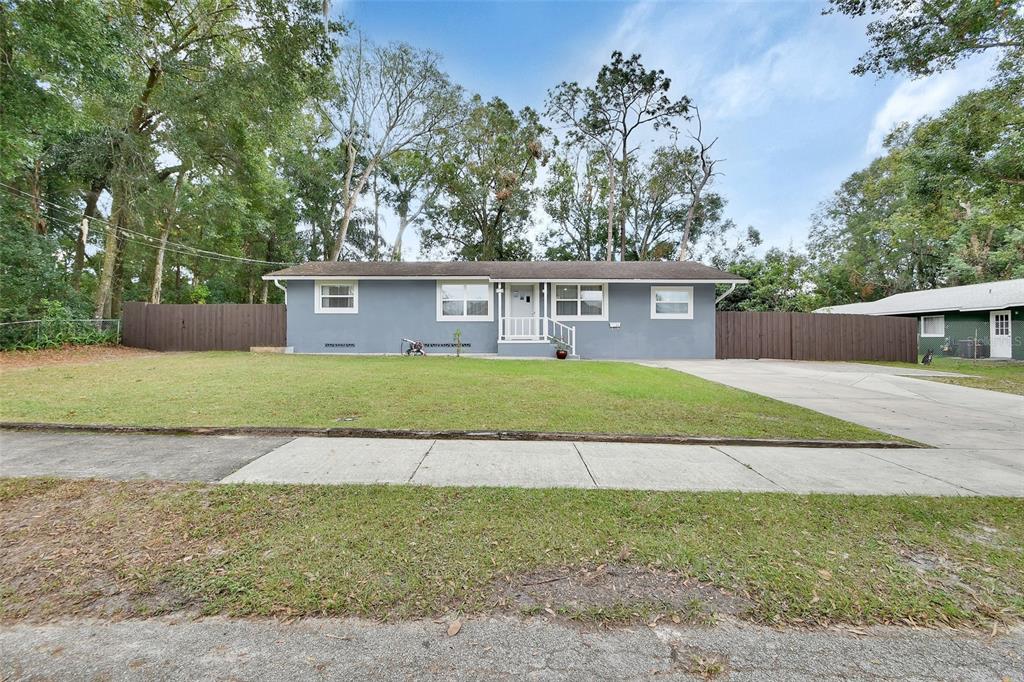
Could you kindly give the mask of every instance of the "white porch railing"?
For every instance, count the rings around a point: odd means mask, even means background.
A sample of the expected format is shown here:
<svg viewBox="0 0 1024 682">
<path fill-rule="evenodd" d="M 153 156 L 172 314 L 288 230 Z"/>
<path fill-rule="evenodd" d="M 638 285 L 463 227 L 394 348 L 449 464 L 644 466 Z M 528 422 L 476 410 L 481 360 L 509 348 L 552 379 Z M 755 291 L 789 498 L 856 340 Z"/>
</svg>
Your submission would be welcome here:
<svg viewBox="0 0 1024 682">
<path fill-rule="evenodd" d="M 540 318 L 534 317 L 503 317 L 501 335 L 503 340 L 514 339 L 533 339 L 540 340 L 541 334 L 541 322 Z"/>
<path fill-rule="evenodd" d="M 499 322 L 499 341 L 531 340 L 561 343 L 569 347 L 571 355 L 576 355 L 576 328 L 545 317 L 500 317 Z"/>
</svg>

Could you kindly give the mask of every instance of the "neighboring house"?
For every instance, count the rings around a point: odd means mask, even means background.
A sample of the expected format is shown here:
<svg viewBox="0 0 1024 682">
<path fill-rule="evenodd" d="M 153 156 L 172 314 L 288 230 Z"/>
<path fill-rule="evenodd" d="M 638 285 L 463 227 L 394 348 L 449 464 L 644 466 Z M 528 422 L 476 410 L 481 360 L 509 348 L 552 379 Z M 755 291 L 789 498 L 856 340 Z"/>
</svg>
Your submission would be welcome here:
<svg viewBox="0 0 1024 682">
<path fill-rule="evenodd" d="M 858 303 L 822 308 L 814 312 L 918 317 L 919 353 L 931 350 L 937 355 L 948 354 L 969 355 L 976 339 L 978 343 L 978 357 L 1024 359 L 1024 279 L 1002 281 L 903 293 L 871 302 Z"/>
<path fill-rule="evenodd" d="M 286 290 L 288 346 L 299 353 L 400 353 L 402 338 L 423 340 L 428 353 L 454 353 L 457 330 L 465 353 L 511 356 L 552 356 L 554 342 L 564 343 L 574 355 L 587 358 L 714 358 L 716 285 L 745 283 L 741 277 L 694 262 L 476 262 L 309 262 L 263 276 Z"/>
</svg>

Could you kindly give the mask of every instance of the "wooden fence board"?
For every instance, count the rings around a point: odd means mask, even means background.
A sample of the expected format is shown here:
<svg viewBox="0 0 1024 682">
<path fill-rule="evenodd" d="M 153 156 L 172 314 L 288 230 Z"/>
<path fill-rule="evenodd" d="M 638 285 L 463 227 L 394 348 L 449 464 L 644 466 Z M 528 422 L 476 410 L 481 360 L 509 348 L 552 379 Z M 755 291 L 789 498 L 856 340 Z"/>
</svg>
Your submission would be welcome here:
<svg viewBox="0 0 1024 682">
<path fill-rule="evenodd" d="M 122 320 L 122 345 L 165 351 L 246 350 L 254 346 L 266 346 L 281 347 L 286 345 L 286 307 L 279 304 L 216 304 L 200 305 L 178 304 L 149 304 L 137 302 L 129 302 L 124 305 Z"/>
<path fill-rule="evenodd" d="M 724 311 L 716 314 L 716 358 L 763 358 L 830 361 L 875 360 L 917 362 L 917 324 L 914 318 L 857 315 L 769 312 L 746 312 Z"/>
</svg>

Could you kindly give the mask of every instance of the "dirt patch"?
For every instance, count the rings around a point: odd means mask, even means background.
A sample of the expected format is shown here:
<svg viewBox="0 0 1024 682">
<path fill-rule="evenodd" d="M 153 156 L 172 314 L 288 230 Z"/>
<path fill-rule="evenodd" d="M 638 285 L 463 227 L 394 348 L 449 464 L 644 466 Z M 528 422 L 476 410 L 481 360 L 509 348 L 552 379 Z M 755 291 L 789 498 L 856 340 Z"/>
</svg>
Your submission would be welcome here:
<svg viewBox="0 0 1024 682">
<path fill-rule="evenodd" d="M 189 608 L 188 600 L 173 587 L 169 579 L 176 564 L 189 561 L 219 549 L 204 542 L 189 539 L 184 519 L 168 510 L 174 505 L 153 506 L 154 496 L 187 494 L 183 486 L 163 483 L 64 482 L 25 491 L 0 503 L 0 621 L 26 620 L 40 621 L 69 616 L 117 618 L 150 615 Z"/>
<path fill-rule="evenodd" d="M 68 345 L 59 348 L 36 350 L 0 351 L 0 371 L 23 369 L 65 364 L 91 364 L 136 357 L 142 357 L 155 355 L 154 351 L 111 345 L 79 346 Z"/>
<path fill-rule="evenodd" d="M 750 610 L 754 604 L 750 600 L 675 572 L 622 564 L 601 565 L 597 566 L 549 568 L 507 577 L 495 586 L 495 604 L 522 613 L 546 613 L 579 621 L 615 622 L 622 621 L 651 622 L 661 620 L 688 624 L 713 622 L 720 615 L 741 616 Z"/>
</svg>

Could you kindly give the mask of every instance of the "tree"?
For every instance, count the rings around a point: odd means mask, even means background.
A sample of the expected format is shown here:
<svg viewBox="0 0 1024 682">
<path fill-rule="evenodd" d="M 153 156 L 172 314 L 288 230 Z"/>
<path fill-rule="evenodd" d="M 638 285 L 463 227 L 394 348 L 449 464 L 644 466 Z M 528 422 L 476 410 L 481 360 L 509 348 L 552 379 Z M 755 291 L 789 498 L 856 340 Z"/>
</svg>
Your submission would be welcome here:
<svg viewBox="0 0 1024 682">
<path fill-rule="evenodd" d="M 392 246 L 391 259 L 395 261 L 401 261 L 404 237 L 410 225 L 419 225 L 427 210 L 433 205 L 441 191 L 441 186 L 434 181 L 434 169 L 437 164 L 443 164 L 447 157 L 446 146 L 438 144 L 428 146 L 427 151 L 407 151 L 396 153 L 383 164 L 383 175 L 387 185 L 384 196 L 389 205 L 395 210 L 399 221 L 398 229 Z M 446 134 L 443 139 L 449 139 Z"/>
<path fill-rule="evenodd" d="M 451 158 L 436 168 L 436 180 L 441 188 L 438 200 L 426 208 L 431 223 L 421 231 L 421 240 L 425 250 L 438 248 L 456 257 L 468 260 L 519 260 L 529 258 L 531 251 L 526 232 L 535 197 L 534 183 L 538 167 L 547 163 L 548 158 L 541 142 L 546 132 L 536 112 L 527 107 L 516 114 L 504 101 L 497 98 L 485 103 L 475 96 L 470 103 L 470 113 L 454 132 Z"/>
<path fill-rule="evenodd" d="M 681 147 L 673 145 L 656 148 L 649 162 L 633 172 L 630 184 L 627 188 L 626 215 L 629 230 L 627 250 L 637 260 L 674 258 L 685 261 L 691 253 L 691 246 L 707 231 L 721 225 L 725 202 L 719 194 L 707 192 L 707 188 L 713 178 L 715 161 L 709 158 L 709 145 L 699 141 L 700 146 Z"/>
<path fill-rule="evenodd" d="M 600 153 L 590 153 L 587 149 L 578 147 L 556 158 L 551 165 L 546 182 L 541 192 L 542 206 L 555 224 L 540 239 L 546 249 L 545 258 L 549 260 L 576 260 L 589 261 L 601 258 L 613 250 L 604 239 L 602 226 L 607 210 L 606 198 L 610 191 L 603 168 L 603 160 Z"/>
<path fill-rule="evenodd" d="M 548 93 L 547 114 L 560 124 L 567 127 L 570 143 L 592 145 L 606 154 L 609 165 L 609 181 L 617 170 L 616 184 L 624 191 L 628 184 L 631 158 L 636 150 L 631 144 L 632 135 L 647 125 L 656 130 L 663 128 L 674 129 L 676 119 L 688 116 L 690 99 L 685 95 L 674 101 L 668 97 L 671 81 L 662 70 L 648 70 L 642 65 L 638 53 L 625 60 L 621 52 L 616 51 L 611 54 L 611 61 L 600 69 L 594 86 L 584 88 L 575 82 L 563 82 Z M 625 260 L 626 222 L 624 214 L 620 211 L 617 217 L 621 258 Z M 611 259 L 612 237 L 608 235 L 608 258 Z M 609 221 L 614 212 L 614 204 L 609 204 Z M 617 156 L 617 168 L 612 170 L 612 158 Z"/>
<path fill-rule="evenodd" d="M 775 248 L 769 249 L 762 258 L 747 256 L 727 264 L 729 271 L 748 280 L 748 284 L 741 286 L 732 294 L 721 301 L 718 306 L 718 310 L 811 312 L 825 304 L 816 293 L 812 275 L 812 265 L 807 257 L 791 248 L 786 250 Z"/>
<path fill-rule="evenodd" d="M 348 235 L 349 227 L 357 202 L 381 164 L 399 152 L 421 148 L 450 123 L 460 102 L 460 92 L 438 68 L 438 57 L 431 52 L 419 51 L 404 43 L 385 47 L 372 45 L 360 35 L 354 41 L 344 46 L 338 64 L 340 88 L 338 96 L 327 108 L 327 116 L 337 135 L 337 145 L 343 149 L 344 165 L 340 180 L 341 192 L 341 216 L 336 238 L 329 254 L 331 260 L 340 260 Z"/>
<path fill-rule="evenodd" d="M 1019 79 L 963 96 L 939 116 L 897 128 L 886 140 L 886 154 L 865 169 L 851 175 L 813 217 L 809 248 L 817 269 L 818 286 L 831 304 L 873 299 L 908 290 L 972 283 L 1024 276 L 1024 159 L 1021 142 L 1024 131 L 1024 90 Z"/>
<path fill-rule="evenodd" d="M 1001 56 L 1002 71 L 1018 72 L 1024 60 L 1024 2 L 1020 0 L 832 0 L 824 13 L 840 13 L 855 17 L 869 16 L 878 17 L 868 24 L 867 33 L 872 45 L 853 70 L 855 74 L 905 72 L 913 76 L 923 76 L 952 68 L 961 60 L 971 55 L 988 51 L 997 51 Z"/>
</svg>

